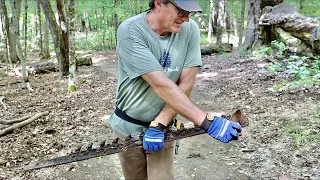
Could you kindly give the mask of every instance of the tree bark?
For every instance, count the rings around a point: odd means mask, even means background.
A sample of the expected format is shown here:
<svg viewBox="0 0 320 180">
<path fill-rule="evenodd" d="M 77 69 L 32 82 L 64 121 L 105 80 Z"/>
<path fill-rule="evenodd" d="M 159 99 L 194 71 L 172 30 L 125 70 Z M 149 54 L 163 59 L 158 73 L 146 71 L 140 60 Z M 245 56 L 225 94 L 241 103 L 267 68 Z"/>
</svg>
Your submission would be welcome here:
<svg viewBox="0 0 320 180">
<path fill-rule="evenodd" d="M 65 71 L 67 70 L 68 72 L 68 67 L 64 67 L 66 60 L 66 55 L 64 50 L 61 50 L 65 47 L 64 46 L 62 43 L 63 39 L 62 41 L 61 29 L 59 29 L 58 25 L 55 18 L 54 13 L 51 6 L 50 2 L 46 0 L 40 0 L 41 6 L 45 15 L 46 19 L 47 23 L 48 21 L 50 31 L 51 31 L 52 38 L 54 42 L 56 56 L 59 63 L 59 69 L 62 77 L 68 74 L 69 73 Z"/>
<path fill-rule="evenodd" d="M 40 52 L 40 56 L 43 56 L 44 55 L 43 40 L 42 31 L 43 33 L 42 27 L 41 12 L 40 3 L 39 1 L 35 2 L 37 3 L 37 23 L 38 21 L 36 28 L 37 29 L 38 29 L 36 34 L 37 38 L 37 43 L 39 46 Z"/>
<path fill-rule="evenodd" d="M 49 59 L 50 57 L 49 42 L 49 31 L 48 22 L 45 20 L 44 19 L 43 26 L 43 53 L 41 59 Z"/>
<path fill-rule="evenodd" d="M 20 61 L 24 58 L 22 52 L 21 44 L 20 43 L 20 39 L 19 22 L 21 10 L 21 0 L 12 0 L 11 3 L 11 9 L 13 13 L 12 14 L 11 27 L 13 38 L 11 39 L 13 42 L 13 47 L 15 44 L 15 47 L 16 55 L 14 55 L 12 56 L 17 56 L 19 61 Z"/>
<path fill-rule="evenodd" d="M 66 19 L 64 12 L 63 0 L 56 0 L 57 8 L 57 10 L 59 18 L 60 26 L 62 35 L 60 39 L 60 53 L 62 54 L 63 58 L 61 59 L 60 70 L 62 74 L 62 76 L 67 76 L 69 73 L 69 42 L 68 31 L 68 27 Z"/>
<path fill-rule="evenodd" d="M 76 86 L 76 62 L 75 51 L 76 47 L 75 42 L 75 12 L 76 14 L 75 5 L 75 0 L 70 0 L 69 7 L 68 6 L 69 14 L 69 24 L 69 31 L 70 37 L 69 35 L 70 45 L 69 55 L 70 61 L 69 71 L 69 75 L 68 90 L 69 94 L 71 94 L 77 89 Z"/>
<path fill-rule="evenodd" d="M 24 3 L 25 7 L 24 22 L 24 36 L 25 34 L 24 41 L 24 56 L 21 60 L 21 71 L 24 84 L 24 85 L 28 90 L 32 92 L 33 90 L 30 85 L 29 78 L 26 69 L 27 50 L 27 13 L 28 5 L 27 0 L 25 0 Z"/>
<path fill-rule="evenodd" d="M 6 36 L 7 34 L 7 39 L 10 55 L 10 66 L 11 64 L 12 63 L 16 63 L 18 60 L 16 49 L 16 46 L 14 36 L 10 26 L 7 10 L 5 2 L 5 0 L 0 0 L 1 4 L 1 6 L 4 16 L 5 26 Z"/>
<path fill-rule="evenodd" d="M 208 42 L 211 43 L 213 26 L 213 19 L 212 21 L 213 17 L 212 19 L 213 15 L 213 6 L 214 8 L 213 0 L 210 0 L 210 6 L 209 15 L 209 19 L 208 28 L 209 26 L 208 33 Z"/>
<path fill-rule="evenodd" d="M 239 41 L 238 47 L 240 47 L 242 44 L 243 37 L 244 27 L 244 21 L 245 11 L 245 7 L 246 1 L 244 0 L 242 0 L 242 6 L 241 13 L 240 26 Z"/>
<path fill-rule="evenodd" d="M 214 9 L 215 9 L 214 20 L 214 28 L 213 28 L 216 35 L 216 43 L 217 45 L 222 43 L 222 23 L 221 18 L 222 20 L 220 13 L 221 15 L 220 6 L 220 0 L 215 0 Z"/>
<path fill-rule="evenodd" d="M 2 0 L 0 0 L 0 10 L 1 22 L 1 26 L 3 38 L 4 44 L 4 53 L 2 58 L 4 63 L 8 64 L 7 65 L 7 69 L 9 65 L 9 55 L 8 48 L 9 50 L 8 43 L 8 38 L 9 38 L 6 26 L 6 22 L 7 24 L 8 22 L 7 12 L 4 12 L 5 4 L 3 4 Z"/>
<path fill-rule="evenodd" d="M 254 44 L 258 42 L 259 34 L 258 28 L 260 15 L 260 0 L 249 0 L 248 9 L 248 16 L 246 33 L 245 37 L 245 41 L 243 45 L 244 48 L 246 49 L 250 49 Z"/>
<path fill-rule="evenodd" d="M 310 48 L 311 48 L 314 54 L 320 54 L 320 21 L 315 18 L 306 17 L 301 15 L 297 13 L 295 7 L 289 4 L 283 3 L 271 8 L 265 8 L 264 13 L 261 17 L 259 23 L 262 26 L 266 28 L 273 28 L 269 31 L 275 32 L 275 28 L 280 28 L 295 37 L 299 39 Z"/>
</svg>

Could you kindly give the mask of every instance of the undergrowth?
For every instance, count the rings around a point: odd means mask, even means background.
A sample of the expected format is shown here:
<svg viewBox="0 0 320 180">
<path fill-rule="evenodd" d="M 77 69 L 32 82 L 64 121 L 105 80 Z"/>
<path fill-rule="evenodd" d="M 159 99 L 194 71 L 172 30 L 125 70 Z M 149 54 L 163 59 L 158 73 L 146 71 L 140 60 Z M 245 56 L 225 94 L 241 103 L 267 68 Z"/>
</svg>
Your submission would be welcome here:
<svg viewBox="0 0 320 180">
<path fill-rule="evenodd" d="M 281 91 L 285 89 L 296 88 L 301 86 L 308 87 L 314 86 L 320 84 L 320 56 L 314 57 L 308 57 L 295 55 L 289 52 L 288 51 L 284 43 L 276 41 L 273 41 L 270 46 L 260 48 L 260 49 L 252 53 L 256 55 L 261 55 L 266 57 L 271 60 L 271 63 L 265 68 L 269 71 L 275 74 L 286 73 L 294 78 L 291 80 L 285 80 L 274 86 L 273 89 L 275 91 Z"/>
</svg>

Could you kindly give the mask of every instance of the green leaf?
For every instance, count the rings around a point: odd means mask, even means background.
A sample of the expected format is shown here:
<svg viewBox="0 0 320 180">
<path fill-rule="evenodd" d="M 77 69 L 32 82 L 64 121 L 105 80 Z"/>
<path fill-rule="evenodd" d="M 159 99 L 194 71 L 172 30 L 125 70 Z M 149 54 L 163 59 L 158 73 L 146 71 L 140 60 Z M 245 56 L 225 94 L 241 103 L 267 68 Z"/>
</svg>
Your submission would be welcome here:
<svg viewBox="0 0 320 180">
<path fill-rule="evenodd" d="M 77 91 L 77 89 L 75 85 L 72 85 L 68 87 L 68 91 L 69 93 L 73 93 Z"/>
</svg>

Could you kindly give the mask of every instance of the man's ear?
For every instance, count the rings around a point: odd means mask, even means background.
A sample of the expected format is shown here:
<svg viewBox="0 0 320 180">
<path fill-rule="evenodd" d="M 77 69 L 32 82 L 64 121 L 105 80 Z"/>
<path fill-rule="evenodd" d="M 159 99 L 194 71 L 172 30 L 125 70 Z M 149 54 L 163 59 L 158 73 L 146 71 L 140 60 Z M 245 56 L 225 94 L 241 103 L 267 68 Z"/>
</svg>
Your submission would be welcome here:
<svg viewBox="0 0 320 180">
<path fill-rule="evenodd" d="M 161 0 L 155 0 L 154 4 L 155 2 L 155 7 L 160 6 L 161 6 Z"/>
</svg>

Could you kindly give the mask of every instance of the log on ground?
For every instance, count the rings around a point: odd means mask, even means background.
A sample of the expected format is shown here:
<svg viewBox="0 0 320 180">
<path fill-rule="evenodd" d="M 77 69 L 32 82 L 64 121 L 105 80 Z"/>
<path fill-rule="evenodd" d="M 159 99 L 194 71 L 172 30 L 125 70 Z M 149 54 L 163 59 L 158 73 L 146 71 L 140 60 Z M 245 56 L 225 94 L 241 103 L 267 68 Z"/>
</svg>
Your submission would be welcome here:
<svg viewBox="0 0 320 180">
<path fill-rule="evenodd" d="M 282 3 L 273 7 L 267 6 L 263 11 L 263 13 L 259 21 L 259 26 L 272 26 L 278 28 L 280 28 L 294 37 L 300 40 L 310 48 L 316 54 L 320 54 L 320 20 L 316 18 L 307 17 L 302 15 L 298 13 L 293 5 L 285 3 Z"/>
</svg>

